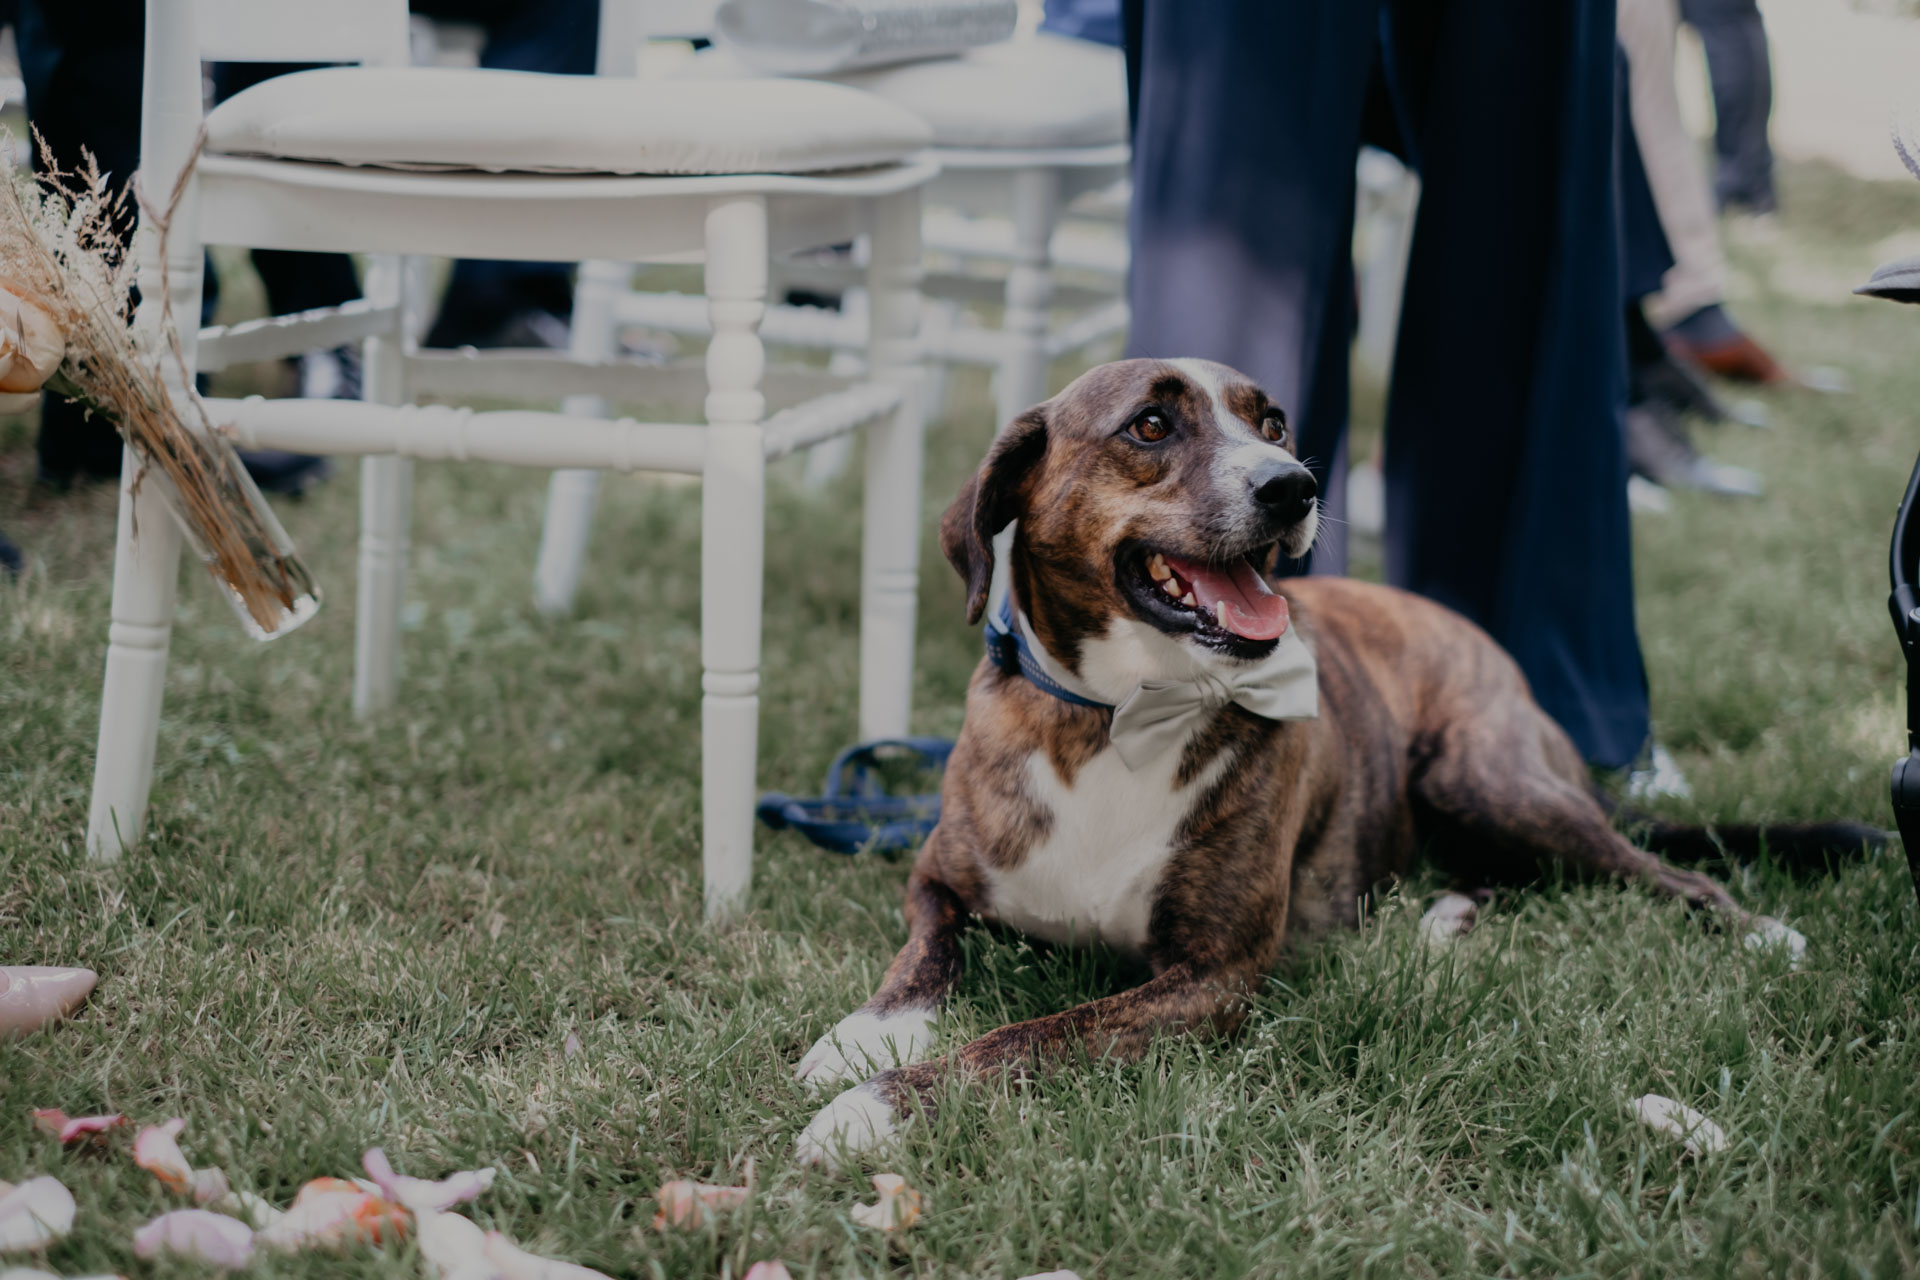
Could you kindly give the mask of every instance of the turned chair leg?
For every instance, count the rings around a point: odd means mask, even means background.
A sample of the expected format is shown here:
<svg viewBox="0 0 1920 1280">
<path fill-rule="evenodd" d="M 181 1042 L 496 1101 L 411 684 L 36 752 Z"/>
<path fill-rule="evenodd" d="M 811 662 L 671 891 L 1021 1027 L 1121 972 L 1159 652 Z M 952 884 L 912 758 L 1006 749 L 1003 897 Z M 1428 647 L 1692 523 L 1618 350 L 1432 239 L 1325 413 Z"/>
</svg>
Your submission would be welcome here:
<svg viewBox="0 0 1920 1280">
<path fill-rule="evenodd" d="M 552 474 L 535 573 L 534 594 L 536 609 L 552 617 L 570 612 L 582 575 L 602 473 L 589 469 L 561 469 Z M 576 359 L 598 362 L 611 360 L 615 354 L 614 312 L 617 294 L 625 288 L 632 272 L 628 264 L 606 261 L 591 261 L 581 264 L 575 295 L 569 353 Z M 610 408 L 601 396 L 571 396 L 563 402 L 563 412 L 578 416 L 606 418 Z"/>
<path fill-rule="evenodd" d="M 920 194 L 915 190 L 876 200 L 868 272 L 870 313 L 869 364 L 873 379 L 901 383 L 906 393 L 899 408 L 867 429 L 862 586 L 859 725 L 862 739 L 904 736 L 908 729 L 913 677 L 922 482 L 924 393 L 919 335 L 922 268 Z"/>
<path fill-rule="evenodd" d="M 111 863 L 137 842 L 143 829 L 153 770 L 176 595 L 182 535 L 156 489 L 135 490 L 140 460 L 129 448 L 123 454 L 109 639 L 86 848 L 92 860 Z"/>
<path fill-rule="evenodd" d="M 182 535 L 156 485 L 141 485 L 141 461 L 131 449 L 123 449 L 109 634 L 86 847 L 90 859 L 110 863 L 138 842 L 143 830 L 150 791 L 178 583 Z M 181 403 L 191 394 L 203 267 L 203 246 L 192 232 L 176 233 L 165 241 L 166 259 L 160 257 L 162 242 L 144 210 L 136 242 L 142 298 L 136 324 L 152 333 L 160 327 L 163 301 L 177 321 L 182 362 L 162 362 L 162 375 L 170 395 Z M 145 85 L 141 145 L 142 171 L 154 179 L 149 190 L 171 189 L 171 176 L 189 163 L 191 136 L 185 122 L 199 119 L 199 75 L 186 61 L 161 60 Z M 194 227 L 199 182 L 189 178 L 176 208 L 177 227 Z"/>
<path fill-rule="evenodd" d="M 713 920 L 744 911 L 752 879 L 764 554 L 765 487 L 764 398 L 761 388 L 765 357 L 758 329 L 764 316 L 768 274 L 767 208 L 763 196 L 716 199 L 706 216 L 706 287 L 713 334 L 706 356 L 708 444 L 703 476 L 701 634 L 703 667 L 702 758 L 703 863 L 706 915 Z"/>
<path fill-rule="evenodd" d="M 1061 173 L 1056 167 L 1035 167 L 1013 173 L 1013 216 L 1015 236 L 1012 265 L 1005 286 L 1003 331 L 1007 346 L 997 377 L 998 427 L 1002 428 L 1020 414 L 1046 398 L 1049 366 L 1047 345 L 1053 290 L 1051 240 L 1059 219 L 1061 204 Z"/>
<path fill-rule="evenodd" d="M 355 669 L 352 706 L 356 716 L 366 717 L 392 706 L 396 700 L 401 658 L 401 627 L 410 544 L 413 460 L 396 456 L 369 456 L 361 462 L 361 525 L 356 606 Z M 363 355 L 363 398 L 370 403 L 397 405 L 407 402 L 401 321 L 391 333 L 366 339 Z M 383 302 L 402 301 L 406 271 L 399 259 L 382 255 L 369 264 L 367 297 Z"/>
</svg>

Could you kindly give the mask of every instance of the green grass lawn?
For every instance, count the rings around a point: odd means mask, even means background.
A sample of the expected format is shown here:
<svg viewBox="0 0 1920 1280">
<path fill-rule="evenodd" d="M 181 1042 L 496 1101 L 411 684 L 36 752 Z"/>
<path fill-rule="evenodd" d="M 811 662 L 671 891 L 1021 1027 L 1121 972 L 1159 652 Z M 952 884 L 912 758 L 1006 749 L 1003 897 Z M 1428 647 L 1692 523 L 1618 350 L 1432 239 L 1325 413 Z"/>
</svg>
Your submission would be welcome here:
<svg viewBox="0 0 1920 1280">
<path fill-rule="evenodd" d="M 750 916 L 718 932 L 701 924 L 698 858 L 698 488 L 628 477 L 608 484 L 578 613 L 550 622 L 527 599 L 545 476 L 470 465 L 419 469 L 403 705 L 365 725 L 348 714 L 358 481 L 354 468 L 282 514 L 330 597 L 305 630 L 264 648 L 246 639 L 199 569 L 184 572 L 147 841 L 112 870 L 81 857 L 108 606 L 113 495 L 34 493 L 28 426 L 0 432 L 0 524 L 27 548 L 33 572 L 0 592 L 0 960 L 89 963 L 104 975 L 92 1007 L 58 1034 L 0 1045 L 0 1179 L 57 1173 L 80 1199 L 80 1227 L 46 1262 L 61 1273 L 190 1274 L 192 1266 L 135 1262 L 130 1232 L 174 1201 L 125 1159 L 64 1155 L 29 1125 L 29 1107 L 187 1117 L 187 1152 L 276 1201 L 381 1143 L 404 1173 L 496 1165 L 502 1177 L 474 1214 L 536 1248 L 625 1276 L 740 1276 L 753 1260 L 779 1256 L 799 1275 L 1017 1276 L 1063 1266 L 1089 1277 L 1914 1274 L 1920 1267 L 1920 919 L 1899 850 L 1799 881 L 1764 866 L 1734 872 L 1742 901 L 1797 925 L 1812 945 L 1798 973 L 1636 890 L 1556 884 L 1501 897 L 1467 942 L 1435 958 L 1413 936 L 1424 880 L 1387 897 L 1371 922 L 1274 977 L 1243 1036 L 1218 1045 L 1164 1041 L 1140 1064 L 1081 1063 L 1020 1090 L 990 1082 L 961 1091 L 887 1163 L 925 1193 L 928 1215 L 893 1245 L 848 1218 L 867 1181 L 795 1168 L 791 1141 L 818 1104 L 787 1072 L 811 1040 L 867 995 L 902 937 L 903 862 L 829 856 L 789 835 L 762 837 Z M 1795 363 L 1845 369 L 1853 395 L 1765 394 L 1774 427 L 1703 430 L 1710 452 L 1764 472 L 1770 497 L 1741 505 L 1677 495 L 1672 513 L 1638 522 L 1638 605 L 1659 725 L 1697 792 L 1674 817 L 1887 819 L 1886 768 L 1901 745 L 1901 677 L 1884 610 L 1887 525 L 1920 439 L 1920 313 L 1843 292 L 1920 229 L 1920 191 L 1790 170 L 1780 234 L 1736 249 L 1736 313 Z M 769 513 L 761 785 L 805 793 L 855 730 L 858 484 L 806 497 L 782 464 Z M 991 432 L 984 379 L 963 375 L 929 450 L 915 731 L 953 735 L 978 644 L 930 531 Z M 1117 960 L 974 936 L 948 1042 L 1092 997 L 1129 978 Z M 736 1181 L 754 1165 L 752 1204 L 699 1231 L 652 1231 L 652 1192 L 669 1177 Z M 1695 1164 L 1636 1128 L 1625 1103 L 1648 1091 L 1690 1102 L 1726 1127 L 1732 1149 Z M 421 1261 L 405 1249 L 265 1260 L 261 1274 L 416 1276 Z"/>
</svg>

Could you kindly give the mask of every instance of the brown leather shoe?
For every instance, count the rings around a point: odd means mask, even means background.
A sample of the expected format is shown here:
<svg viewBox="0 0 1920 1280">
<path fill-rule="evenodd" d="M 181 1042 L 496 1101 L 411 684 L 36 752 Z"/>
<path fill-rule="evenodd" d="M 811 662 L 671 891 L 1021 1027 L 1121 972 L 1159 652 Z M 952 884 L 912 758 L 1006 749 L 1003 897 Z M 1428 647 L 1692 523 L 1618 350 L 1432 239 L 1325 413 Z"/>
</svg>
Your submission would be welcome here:
<svg viewBox="0 0 1920 1280">
<path fill-rule="evenodd" d="M 1668 349 L 1680 358 L 1689 360 L 1712 373 L 1730 380 L 1765 385 L 1776 385 L 1790 381 L 1790 375 L 1765 349 L 1743 332 L 1722 341 L 1704 344 L 1691 342 L 1676 333 L 1669 332 L 1663 336 Z"/>
</svg>

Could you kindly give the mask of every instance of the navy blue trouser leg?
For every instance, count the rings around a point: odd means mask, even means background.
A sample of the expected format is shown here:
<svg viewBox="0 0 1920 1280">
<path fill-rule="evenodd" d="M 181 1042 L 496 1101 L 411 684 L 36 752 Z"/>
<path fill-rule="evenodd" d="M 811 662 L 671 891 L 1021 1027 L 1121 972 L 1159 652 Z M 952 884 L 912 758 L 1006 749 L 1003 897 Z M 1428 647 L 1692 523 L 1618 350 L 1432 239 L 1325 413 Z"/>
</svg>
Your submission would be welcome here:
<svg viewBox="0 0 1920 1280">
<path fill-rule="evenodd" d="M 1626 394 L 1615 147 L 1614 10 L 1610 0 L 1537 5 L 1527 0 L 1450 0 L 1424 23 L 1395 22 L 1387 62 L 1409 65 L 1421 77 L 1420 109 L 1403 112 L 1423 181 L 1387 418 L 1387 572 L 1389 580 L 1454 607 L 1485 626 L 1519 662 L 1540 702 L 1596 765 L 1624 766 L 1640 752 L 1649 730 L 1646 680 L 1635 623 L 1622 417 Z"/>
<path fill-rule="evenodd" d="M 1715 111 L 1716 194 L 1721 206 L 1742 205 L 1756 212 L 1770 212 L 1776 205 L 1772 153 L 1767 133 L 1773 97 L 1769 44 L 1762 15 L 1755 0 L 1682 0 L 1680 7 L 1684 20 L 1697 29 L 1706 55 Z"/>
<path fill-rule="evenodd" d="M 414 12 L 483 23 L 488 30 L 480 61 L 486 68 L 564 74 L 592 74 L 595 70 L 599 0 L 413 0 Z M 438 316 L 424 342 L 432 346 L 456 346 L 488 339 L 520 311 L 537 307 L 563 317 L 571 314 L 572 266 L 566 263 L 461 259 L 455 263 Z"/>
<path fill-rule="evenodd" d="M 566 74 L 590 74 L 594 71 L 598 16 L 597 0 L 414 0 L 412 11 L 434 17 L 479 23 L 488 31 L 480 62 L 487 68 Z M 428 345 L 451 346 L 486 340 L 520 310 L 537 307 L 565 316 L 571 308 L 571 266 L 563 263 L 460 259 L 455 265 Z M 280 313 L 334 305 L 360 295 L 351 261 L 346 255 L 256 250 L 251 258 L 266 288 L 270 310 Z M 222 65 L 216 76 L 217 95 L 222 99 L 273 76 L 304 69 L 300 64 Z"/>
<path fill-rule="evenodd" d="M 1312 562 L 1324 572 L 1345 568 L 1343 451 L 1348 405 L 1348 353 L 1353 303 L 1351 252 L 1355 161 L 1378 23 L 1372 6 L 1347 0 L 1225 0 L 1205 6 L 1204 17 L 1180 0 L 1147 0 L 1141 13 L 1131 221 L 1131 355 L 1211 358 L 1246 372 L 1277 398 L 1293 420 L 1301 455 L 1320 480 L 1326 532 Z"/>
<path fill-rule="evenodd" d="M 1298 413 L 1302 453 L 1316 458 L 1332 516 L 1344 497 L 1337 467 L 1346 428 L 1354 163 L 1374 58 L 1382 54 L 1401 136 L 1424 180 L 1388 413 L 1388 578 L 1478 620 L 1519 660 L 1541 702 L 1593 763 L 1620 766 L 1637 754 L 1647 734 L 1647 692 L 1634 623 L 1621 421 L 1625 384 L 1614 167 L 1613 5 L 1606 0 L 1436 0 L 1379 7 L 1345 0 L 1212 4 L 1203 18 L 1172 0 L 1144 0 L 1135 158 L 1133 352 L 1210 357 L 1242 368 Z M 1345 567 L 1338 544 L 1315 551 L 1317 572 Z"/>
</svg>

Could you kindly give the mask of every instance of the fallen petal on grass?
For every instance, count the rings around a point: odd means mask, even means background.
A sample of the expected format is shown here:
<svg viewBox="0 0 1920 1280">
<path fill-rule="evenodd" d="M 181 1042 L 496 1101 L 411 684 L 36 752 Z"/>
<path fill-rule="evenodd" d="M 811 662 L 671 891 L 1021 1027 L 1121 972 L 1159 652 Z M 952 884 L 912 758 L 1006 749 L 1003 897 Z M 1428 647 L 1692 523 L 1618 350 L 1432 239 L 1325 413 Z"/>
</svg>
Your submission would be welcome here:
<svg viewBox="0 0 1920 1280">
<path fill-rule="evenodd" d="M 662 1185 L 655 1194 L 660 1207 L 653 1221 L 654 1229 L 663 1231 L 670 1227 L 682 1227 L 702 1224 L 710 1213 L 739 1206 L 751 1195 L 751 1185 L 735 1187 L 701 1183 L 689 1180 L 675 1180 Z"/>
<path fill-rule="evenodd" d="M 259 1232 L 259 1242 L 281 1250 L 338 1247 L 353 1244 L 379 1245 L 396 1241 L 406 1236 L 411 1220 L 406 1208 L 348 1180 L 324 1177 L 306 1184 L 297 1196 L 293 1206 L 269 1227 Z"/>
<path fill-rule="evenodd" d="M 443 1212 L 455 1205 L 473 1200 L 491 1187 L 497 1175 L 495 1168 L 459 1172 L 437 1181 L 433 1181 L 396 1174 L 381 1148 L 372 1148 L 363 1154 L 363 1167 L 385 1198 L 416 1212 Z"/>
<path fill-rule="evenodd" d="M 578 1055 L 582 1047 L 582 1043 L 577 1033 L 570 1029 L 563 1043 L 563 1057 L 569 1060 Z"/>
<path fill-rule="evenodd" d="M 1728 1139 L 1723 1129 L 1701 1113 L 1675 1100 L 1658 1095 L 1648 1094 L 1634 1100 L 1630 1107 L 1642 1124 L 1655 1131 L 1680 1141 L 1687 1154 L 1695 1156 L 1723 1151 L 1728 1147 Z"/>
<path fill-rule="evenodd" d="M 260 1230 L 270 1227 L 284 1216 L 282 1211 L 257 1194 L 245 1191 L 231 1191 L 210 1202 L 207 1207 L 238 1217 L 250 1223 L 253 1228 Z"/>
<path fill-rule="evenodd" d="M 792 1280 L 791 1274 L 781 1261 L 774 1260 L 755 1262 L 745 1273 L 743 1280 Z"/>
<path fill-rule="evenodd" d="M 1058 1270 L 1045 1273 L 1039 1273 L 1021 1278 L 1021 1280 L 1081 1280 L 1077 1273 L 1067 1270 Z"/>
<path fill-rule="evenodd" d="M 63 1144 L 70 1144 L 125 1125 L 125 1117 L 119 1114 L 71 1117 L 60 1109 L 36 1109 L 33 1113 L 35 1124 L 41 1131 L 57 1138 Z"/>
<path fill-rule="evenodd" d="M 612 1280 L 605 1273 L 580 1265 L 543 1257 L 529 1253 L 499 1232 L 487 1232 L 485 1238 L 486 1258 L 495 1265 L 503 1280 Z"/>
<path fill-rule="evenodd" d="M 486 1258 L 486 1233 L 476 1224 L 462 1215 L 427 1211 L 418 1214 L 416 1220 L 417 1243 L 421 1254 L 439 1280 L 491 1280 L 499 1274 L 498 1268 Z"/>
<path fill-rule="evenodd" d="M 71 1233 L 77 1207 L 72 1195 L 56 1178 L 41 1175 L 17 1185 L 0 1183 L 0 1251 L 22 1251 L 42 1248 Z"/>
<path fill-rule="evenodd" d="M 136 1134 L 133 1153 L 136 1165 L 152 1173 L 169 1189 L 182 1194 L 190 1194 L 194 1189 L 194 1172 L 177 1143 L 178 1136 L 184 1129 L 186 1121 L 176 1116 L 161 1125 L 142 1127 Z"/>
<path fill-rule="evenodd" d="M 859 1224 L 888 1232 L 909 1228 L 922 1214 L 922 1199 L 919 1192 L 909 1187 L 899 1174 L 875 1174 L 871 1181 L 880 1197 L 874 1205 L 856 1205 L 851 1212 L 852 1220 Z"/>
<path fill-rule="evenodd" d="M 133 1153 L 136 1164 L 152 1173 L 169 1189 L 192 1198 L 196 1205 L 207 1206 L 228 1196 L 230 1192 L 229 1182 L 223 1172 L 216 1168 L 194 1170 L 176 1141 L 186 1125 L 184 1119 L 175 1117 L 161 1125 L 143 1127 L 136 1134 Z"/>
<path fill-rule="evenodd" d="M 164 1214 L 145 1225 L 134 1236 L 135 1254 L 143 1260 L 151 1260 L 164 1253 L 176 1254 L 227 1269 L 243 1267 L 251 1260 L 254 1248 L 254 1233 L 248 1225 L 238 1219 L 204 1209 L 183 1209 Z"/>
</svg>

